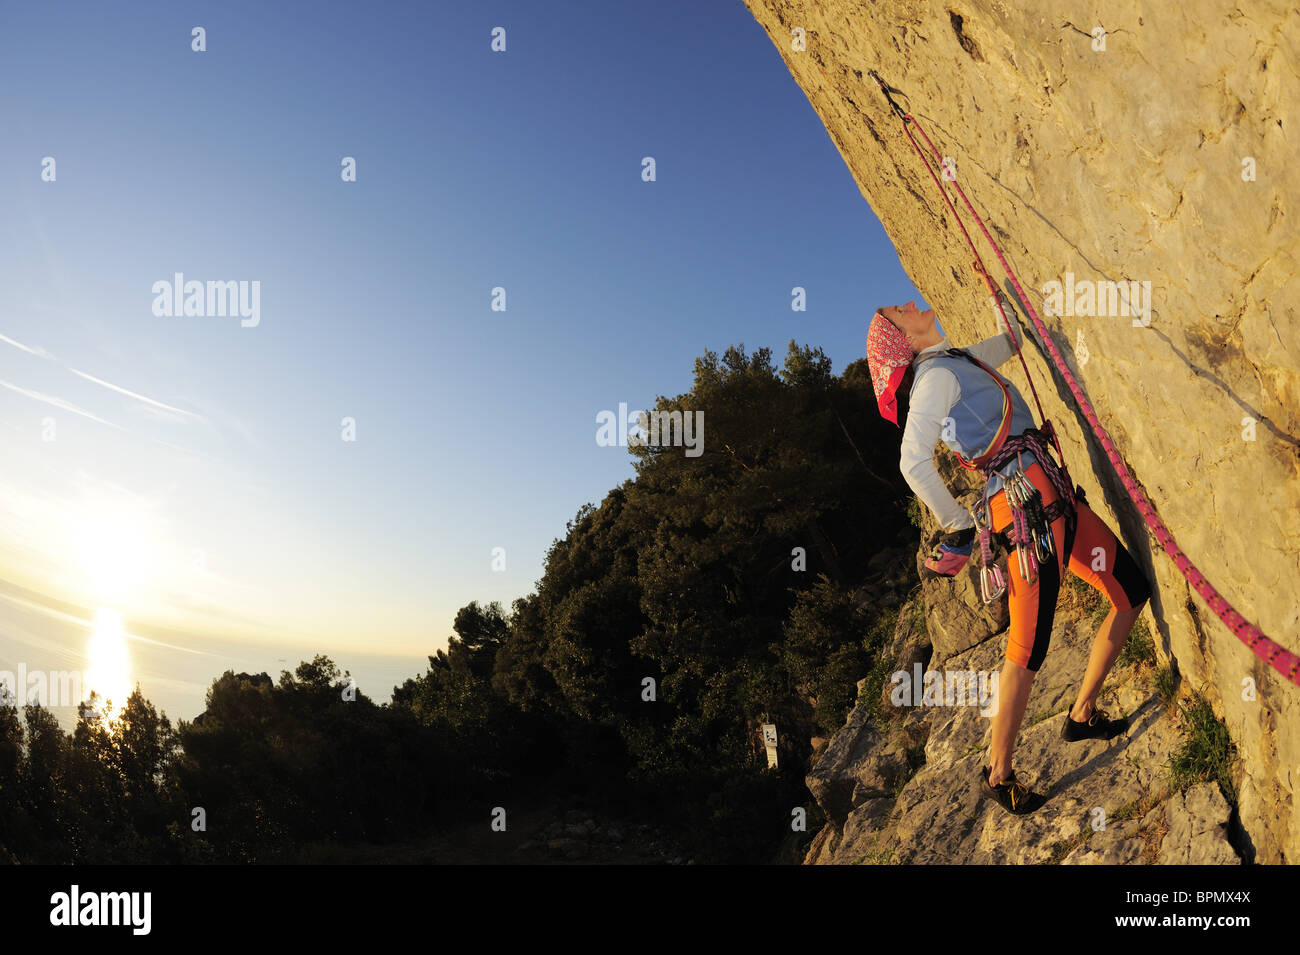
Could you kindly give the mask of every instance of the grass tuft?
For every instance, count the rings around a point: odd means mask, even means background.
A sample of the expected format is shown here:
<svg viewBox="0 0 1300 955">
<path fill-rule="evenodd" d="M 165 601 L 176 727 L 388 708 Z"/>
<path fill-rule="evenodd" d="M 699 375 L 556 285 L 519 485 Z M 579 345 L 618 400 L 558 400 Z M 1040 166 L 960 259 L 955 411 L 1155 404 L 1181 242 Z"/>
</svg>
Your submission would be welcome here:
<svg viewBox="0 0 1300 955">
<path fill-rule="evenodd" d="M 1171 663 L 1157 670 L 1154 677 L 1154 687 L 1165 709 L 1172 709 L 1176 702 L 1178 680 Z"/>
<path fill-rule="evenodd" d="M 1135 623 L 1118 657 L 1118 665 L 1123 666 L 1142 667 L 1155 665 L 1157 661 L 1154 642 L 1144 619 L 1140 616 Z"/>
<path fill-rule="evenodd" d="M 1225 723 L 1215 715 L 1209 702 L 1201 694 L 1193 694 L 1186 705 L 1179 705 L 1186 741 L 1169 759 L 1173 788 L 1180 793 L 1196 782 L 1216 781 L 1229 804 L 1235 808 L 1237 803 L 1235 789 L 1231 775 L 1231 765 L 1236 751 Z"/>
</svg>

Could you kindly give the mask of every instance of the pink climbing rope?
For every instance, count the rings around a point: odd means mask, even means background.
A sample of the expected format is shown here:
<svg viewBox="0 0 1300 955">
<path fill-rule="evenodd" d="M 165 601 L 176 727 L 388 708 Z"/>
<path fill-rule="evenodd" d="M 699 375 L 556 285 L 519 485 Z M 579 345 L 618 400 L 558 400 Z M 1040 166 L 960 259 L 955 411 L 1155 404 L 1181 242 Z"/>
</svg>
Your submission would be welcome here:
<svg viewBox="0 0 1300 955">
<path fill-rule="evenodd" d="M 1244 618 L 1209 582 L 1182 550 L 1125 464 L 1116 447 L 1078 383 L 1071 373 L 1004 256 L 955 178 L 953 185 L 996 255 L 1045 346 L 1133 502 L 1163 548 L 1187 580 L 1231 631 L 1258 656 L 1294 684 L 1300 687 L 1300 656 L 1281 646 Z M 917 128 L 938 163 L 942 166 L 942 156 L 913 116 L 903 111 L 892 98 L 890 88 L 873 73 L 890 104 L 903 121 L 903 130 L 939 189 L 976 258 L 974 268 L 983 276 L 998 307 L 1025 371 L 1041 420 L 1045 419 L 1029 370 L 1011 328 L 1001 298 L 951 200 L 909 129 L 908 123 Z M 1059 458 L 1065 461 L 1054 432 L 1051 436 Z"/>
</svg>

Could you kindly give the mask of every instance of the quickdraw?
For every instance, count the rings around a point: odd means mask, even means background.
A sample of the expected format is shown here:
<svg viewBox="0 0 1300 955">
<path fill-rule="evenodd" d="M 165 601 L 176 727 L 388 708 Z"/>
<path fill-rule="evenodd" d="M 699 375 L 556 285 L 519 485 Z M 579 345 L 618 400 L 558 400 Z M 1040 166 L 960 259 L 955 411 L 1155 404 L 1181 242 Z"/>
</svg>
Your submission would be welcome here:
<svg viewBox="0 0 1300 955">
<path fill-rule="evenodd" d="M 1040 490 L 1031 483 L 1022 467 L 1008 477 L 1007 498 L 1014 512 L 1019 511 L 1021 524 L 1028 530 L 1028 534 L 1017 534 L 1020 543 L 1033 543 L 1033 555 L 1041 563 L 1051 559 L 1055 552 L 1054 540 L 1051 530 L 1051 522 L 1047 520 Z"/>
<path fill-rule="evenodd" d="M 1002 596 L 1006 591 L 1005 581 L 998 566 L 992 556 L 992 534 L 986 508 L 980 508 L 972 513 L 977 528 L 981 552 L 981 567 L 980 571 L 981 595 L 984 603 L 988 604 Z"/>
</svg>

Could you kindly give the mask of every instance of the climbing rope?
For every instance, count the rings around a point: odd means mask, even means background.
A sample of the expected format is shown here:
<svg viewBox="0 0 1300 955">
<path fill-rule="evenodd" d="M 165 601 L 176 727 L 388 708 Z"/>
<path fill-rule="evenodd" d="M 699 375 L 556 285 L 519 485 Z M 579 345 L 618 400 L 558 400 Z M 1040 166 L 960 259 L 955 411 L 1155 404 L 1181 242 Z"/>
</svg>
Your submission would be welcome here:
<svg viewBox="0 0 1300 955">
<path fill-rule="evenodd" d="M 964 192 L 954 178 L 953 185 L 995 253 L 1058 371 L 1062 376 L 1130 497 L 1160 544 L 1187 580 L 1231 631 L 1258 656 L 1294 684 L 1300 687 L 1300 657 L 1272 640 L 1235 610 L 1208 581 L 1182 550 L 1121 458 L 1114 442 L 1102 425 L 1095 411 L 1067 366 L 1000 249 Z M 902 122 L 904 132 L 940 191 L 975 258 L 973 267 L 984 279 L 1002 315 L 1008 334 L 1023 365 L 1041 420 L 1046 420 L 1033 381 L 999 294 L 952 202 L 909 128 L 914 125 L 942 168 L 942 157 L 916 119 L 897 104 L 891 94 L 897 92 L 872 71 L 871 75 Z M 1058 439 L 1053 431 L 1051 437 L 1059 459 L 1064 462 Z"/>
</svg>

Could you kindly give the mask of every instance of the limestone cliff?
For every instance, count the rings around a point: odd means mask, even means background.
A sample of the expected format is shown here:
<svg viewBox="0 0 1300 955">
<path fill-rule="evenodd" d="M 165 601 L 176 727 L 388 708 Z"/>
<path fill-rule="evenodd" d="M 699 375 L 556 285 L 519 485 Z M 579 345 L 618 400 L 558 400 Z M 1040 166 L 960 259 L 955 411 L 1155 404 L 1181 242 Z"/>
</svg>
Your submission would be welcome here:
<svg viewBox="0 0 1300 955">
<path fill-rule="evenodd" d="M 995 330 L 991 304 L 955 222 L 870 74 L 900 90 L 899 103 L 920 120 L 987 224 L 1133 473 L 1186 553 L 1241 614 L 1291 651 L 1300 649 L 1300 307 L 1295 199 L 1300 190 L 1293 140 L 1300 125 L 1300 10 L 1289 4 L 1011 4 L 997 0 L 745 0 L 823 122 L 910 275 L 956 344 L 974 342 Z M 1256 658 L 1208 609 L 1147 531 L 1038 341 L 1026 340 L 1025 357 L 1076 481 L 1157 583 L 1148 614 L 1161 664 L 1173 660 L 1187 687 L 1203 691 L 1226 722 L 1240 756 L 1234 772 L 1247 853 L 1263 863 L 1300 860 L 1300 691 Z M 1149 312 L 1140 320 L 1070 299 L 1049 315 L 1053 285 L 1096 289 L 1120 282 L 1150 283 Z M 988 267 L 1015 301 L 987 245 L 955 197 Z M 1002 369 L 1029 395 L 1019 361 Z"/>
</svg>

